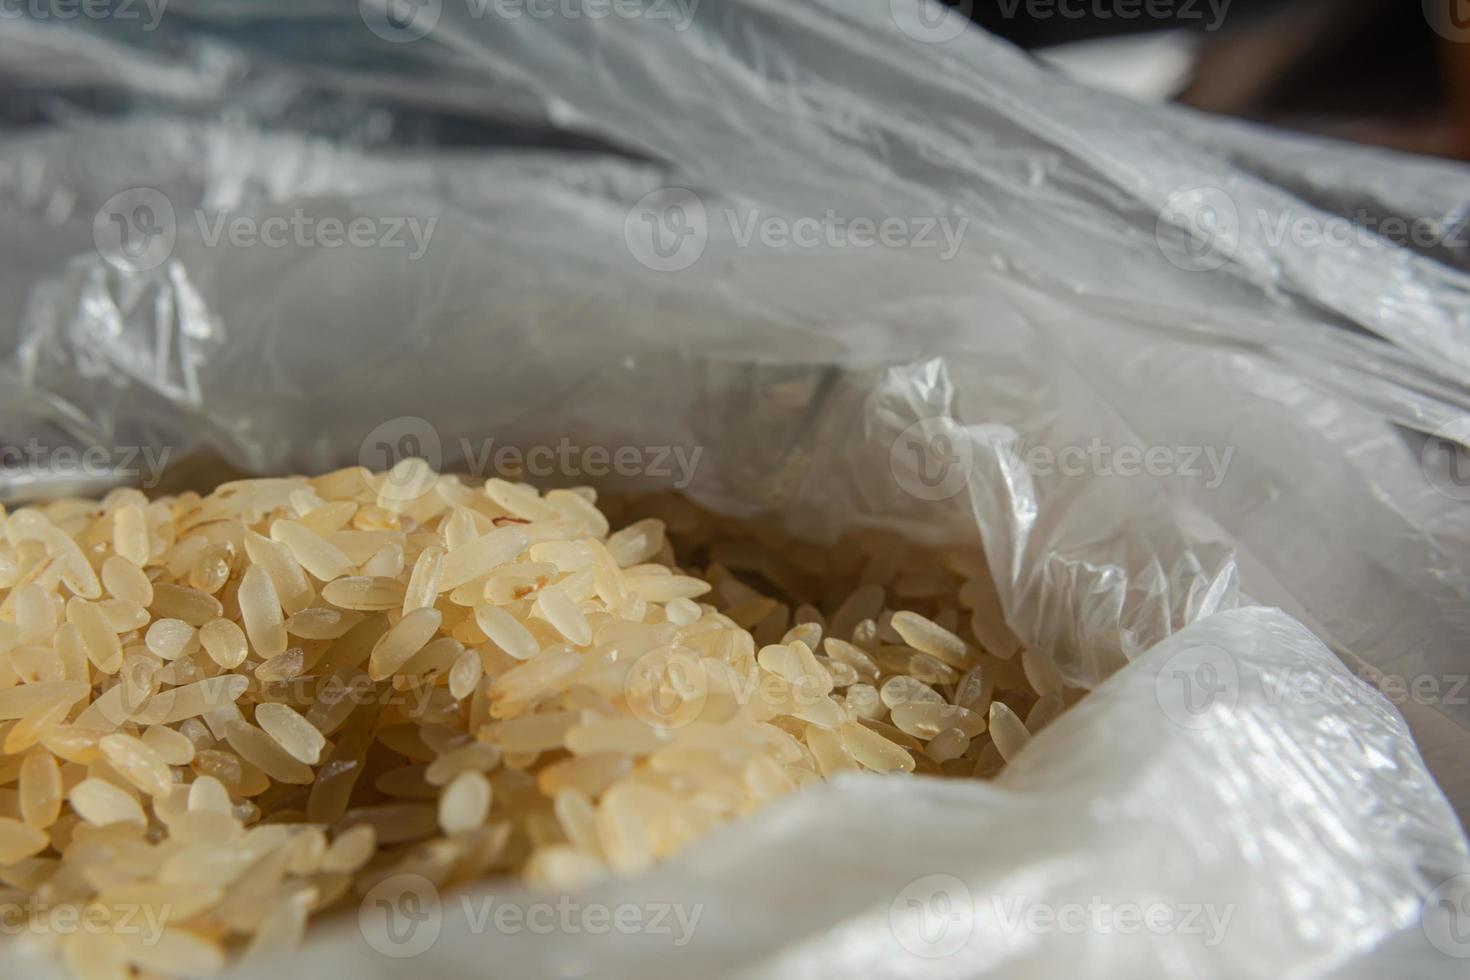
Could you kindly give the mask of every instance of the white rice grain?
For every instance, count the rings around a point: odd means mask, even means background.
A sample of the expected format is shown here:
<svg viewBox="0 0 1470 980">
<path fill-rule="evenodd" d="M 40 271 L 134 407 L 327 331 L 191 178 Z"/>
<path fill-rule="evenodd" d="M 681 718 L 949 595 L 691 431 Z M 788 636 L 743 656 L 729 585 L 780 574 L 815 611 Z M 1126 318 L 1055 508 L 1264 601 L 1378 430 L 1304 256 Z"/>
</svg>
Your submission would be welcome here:
<svg viewBox="0 0 1470 980">
<path fill-rule="evenodd" d="M 310 574 L 322 581 L 330 581 L 348 573 L 355 565 L 351 558 L 321 535 L 297 522 L 283 519 L 272 523 L 270 530 L 271 539 L 285 546 L 300 565 Z"/>
<path fill-rule="evenodd" d="M 478 772 L 468 771 L 460 774 L 445 788 L 439 801 L 438 820 L 440 826 L 446 834 L 458 834 L 478 828 L 486 822 L 491 805 L 492 791 L 490 781 Z"/>
<path fill-rule="evenodd" d="M 504 610 L 490 605 L 482 605 L 475 608 L 476 623 L 489 639 L 506 653 L 518 660 L 529 660 L 540 651 L 540 645 L 532 634 L 514 617 Z"/>
<path fill-rule="evenodd" d="M 0 898 L 49 902 L 47 916 L 123 904 L 168 905 L 173 915 L 153 944 L 120 933 L 69 935 L 56 944 L 79 980 L 215 973 L 231 952 L 249 960 L 296 946 L 314 916 L 403 873 L 453 885 L 508 871 L 546 888 L 577 888 L 608 873 L 638 873 L 688 847 L 721 824 L 825 779 L 856 771 L 989 778 L 1072 700 L 1053 661 L 1031 650 L 1009 665 L 994 592 L 974 554 L 935 554 L 886 532 L 862 532 L 829 549 L 792 540 L 776 529 L 710 514 L 671 496 L 602 504 L 589 488 L 547 491 L 495 478 L 476 486 L 409 458 L 386 475 L 351 467 L 321 476 L 239 480 L 199 493 L 150 501 L 138 490 L 113 490 L 101 502 L 59 501 L 0 515 Z M 1024 724 L 996 695 L 1030 707 Z"/>
<path fill-rule="evenodd" d="M 149 582 L 142 569 L 119 555 L 111 555 L 101 565 L 101 583 L 113 597 L 135 602 L 139 605 L 153 605 L 153 583 Z"/>
<path fill-rule="evenodd" d="M 529 542 L 524 531 L 515 525 L 496 529 L 459 548 L 450 551 L 445 555 L 439 588 L 449 590 L 486 575 L 497 567 L 515 558 L 527 550 Z"/>
<path fill-rule="evenodd" d="M 994 745 L 1002 758 L 1008 762 L 1026 746 L 1031 736 L 1029 731 L 1014 711 L 1002 702 L 996 701 L 990 705 L 988 727 Z"/>
<path fill-rule="evenodd" d="M 317 763 L 325 746 L 325 739 L 318 730 L 299 714 L 286 705 L 274 703 L 264 703 L 257 706 L 255 714 L 256 723 L 269 735 L 291 756 L 301 762 L 312 765 Z"/>
<path fill-rule="evenodd" d="M 103 827 L 118 823 L 146 824 L 146 818 L 137 800 L 119 787 L 100 778 L 87 778 L 71 788 L 68 797 L 71 807 L 82 819 L 95 826 Z"/>
<path fill-rule="evenodd" d="M 256 655 L 264 659 L 274 657 L 286 651 L 288 642 L 279 597 L 269 575 L 260 566 L 252 565 L 246 571 L 240 583 L 238 598 L 244 631 Z"/>
</svg>

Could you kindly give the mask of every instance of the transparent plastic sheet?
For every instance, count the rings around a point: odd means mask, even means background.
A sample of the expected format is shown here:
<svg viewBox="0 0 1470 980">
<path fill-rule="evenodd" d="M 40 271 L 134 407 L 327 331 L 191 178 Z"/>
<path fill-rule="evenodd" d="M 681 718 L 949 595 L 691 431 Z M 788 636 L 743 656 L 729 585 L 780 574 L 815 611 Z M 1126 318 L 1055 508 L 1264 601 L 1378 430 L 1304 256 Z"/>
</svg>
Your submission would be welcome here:
<svg viewBox="0 0 1470 980">
<path fill-rule="evenodd" d="M 43 119 L 0 142 L 0 210 L 10 234 L 0 279 L 0 336 L 13 344 L 0 439 L 211 450 L 250 472 L 314 471 L 357 461 L 380 422 L 424 418 L 445 468 L 465 467 L 465 444 L 676 446 L 704 450 L 687 491 L 714 508 L 770 516 L 817 538 L 879 525 L 937 544 L 983 540 L 1010 629 L 1055 655 L 1072 681 L 1102 689 L 1028 751 L 996 788 L 852 780 L 725 831 L 706 851 L 605 893 L 705 902 L 708 927 L 678 951 L 647 937 L 505 937 L 504 974 L 686 975 L 692 962 L 747 975 L 810 975 L 843 968 L 890 975 L 1285 975 L 1456 975 L 1419 912 L 1436 883 L 1469 870 L 1463 837 L 1394 713 L 1373 695 L 1299 704 L 1260 678 L 1346 678 L 1322 646 L 1280 614 L 1239 604 L 1281 605 L 1349 659 L 1401 677 L 1460 675 L 1470 627 L 1470 516 L 1420 471 L 1422 436 L 1467 412 L 1464 275 L 1436 255 L 1353 242 L 1338 250 L 1267 248 L 1252 215 L 1366 201 L 1440 216 L 1470 192 L 1463 170 L 1252 132 L 1079 89 L 979 33 L 926 45 L 901 32 L 884 3 L 705 1 L 681 32 L 657 18 L 476 19 L 448 3 L 434 32 L 411 45 L 377 41 L 349 3 L 240 8 L 181 2 L 156 34 L 121 38 L 23 23 L 0 37 L 0 58 Z M 624 240 L 630 207 L 665 186 L 692 187 L 712 214 L 936 216 L 970 220 L 958 251 L 763 248 L 712 216 L 705 253 L 690 269 L 661 274 L 635 262 Z M 1235 904 L 1244 916 L 1207 956 L 1198 933 L 1135 938 L 983 929 L 992 894 L 1055 907 L 1095 896 Z M 304 206 L 329 216 L 436 217 L 433 242 L 415 262 L 396 251 L 211 246 L 188 217 L 193 208 L 262 217 Z M 92 220 L 113 194 L 140 185 L 161 191 L 181 217 L 170 260 L 144 272 L 118 271 L 95 252 Z M 950 873 L 977 897 L 977 941 L 958 956 L 916 956 L 889 915 L 911 881 Z M 1199 731 L 1173 722 L 1150 670 L 1199 645 L 1225 651 L 1240 678 L 1233 722 Z M 1222 187 L 1244 220 L 1230 262 L 1206 273 L 1179 267 L 1188 232 L 1157 220 L 1177 192 Z M 1090 444 L 1199 450 L 1195 474 L 1041 473 L 1030 460 Z M 381 977 L 482 961 L 484 939 L 440 942 L 426 960 L 384 961 L 351 936 L 308 946 L 309 963 Z M 105 486 L 48 486 L 44 472 L 2 488 L 10 499 Z M 926 481 L 952 452 L 966 475 L 946 497 Z M 395 127 L 437 111 L 461 140 Z M 1470 707 L 1440 706 L 1465 726 Z"/>
</svg>

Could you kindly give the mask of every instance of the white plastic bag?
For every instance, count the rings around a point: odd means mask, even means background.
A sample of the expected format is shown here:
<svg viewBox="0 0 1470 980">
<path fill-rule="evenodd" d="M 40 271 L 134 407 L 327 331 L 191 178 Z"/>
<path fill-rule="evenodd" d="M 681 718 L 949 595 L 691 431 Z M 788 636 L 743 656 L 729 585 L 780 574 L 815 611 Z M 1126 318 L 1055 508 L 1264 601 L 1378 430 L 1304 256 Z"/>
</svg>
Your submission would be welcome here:
<svg viewBox="0 0 1470 980">
<path fill-rule="evenodd" d="M 1458 976 L 1469 865 L 1464 837 L 1393 711 L 1349 675 L 1282 607 L 1352 664 L 1453 689 L 1470 635 L 1470 518 L 1429 434 L 1470 410 L 1462 257 L 1351 241 L 1341 248 L 1271 245 L 1272 215 L 1328 220 L 1359 205 L 1453 222 L 1470 185 L 1462 169 L 1256 132 L 1079 89 L 984 35 L 921 29 L 907 0 L 702 0 L 689 16 L 530 17 L 443 2 L 433 31 L 405 43 L 372 33 L 353 4 L 288 5 L 243 16 L 224 4 L 177 3 L 155 33 L 109 36 L 22 22 L 0 37 L 0 57 L 51 116 L 0 143 L 0 211 L 12 232 L 0 272 L 0 336 L 14 341 L 0 434 L 5 445 L 206 448 L 253 472 L 324 470 L 409 444 L 446 468 L 477 468 L 487 438 L 502 446 L 659 446 L 699 455 L 685 490 L 713 507 L 774 518 L 815 538 L 880 525 L 932 542 L 983 541 L 1008 623 L 1021 640 L 1053 652 L 1073 682 L 1103 687 L 1028 750 L 995 787 L 855 779 L 802 797 L 718 836 L 645 880 L 608 884 L 588 901 L 700 904 L 705 918 L 684 947 L 657 935 L 469 934 L 444 896 L 443 936 L 419 959 L 376 956 L 355 933 L 308 943 L 306 971 L 388 977 L 491 967 L 501 973 L 1021 976 Z M 1018 901 L 1067 914 L 1096 895 L 1103 906 L 1233 907 L 1218 944 L 1180 928 L 1131 936 L 991 921 Z M 423 249 L 242 244 L 210 237 L 221 214 L 254 227 L 294 215 L 433 223 Z M 108 249 L 108 220 L 136 218 L 139 187 L 157 193 L 173 214 L 163 259 L 130 265 Z M 972 939 L 938 957 L 904 929 L 968 893 Z M 122 474 L 105 470 L 67 486 L 37 468 L 9 474 L 8 496 L 100 486 Z M 896 248 L 860 245 L 853 220 L 899 218 L 906 238 Z M 1169 699 L 1194 684 L 1234 703 L 1180 714 Z M 592 480 L 606 489 L 642 489 L 681 481 L 649 472 Z M 824 230 L 812 247 L 762 237 L 807 220 Z M 1440 695 L 1435 707 L 1470 726 L 1470 705 Z M 1201 207 L 1226 207 L 1236 218 L 1205 228 Z M 663 255 L 652 234 L 694 228 Z M 928 890 L 931 875 L 953 876 L 965 891 Z"/>
</svg>

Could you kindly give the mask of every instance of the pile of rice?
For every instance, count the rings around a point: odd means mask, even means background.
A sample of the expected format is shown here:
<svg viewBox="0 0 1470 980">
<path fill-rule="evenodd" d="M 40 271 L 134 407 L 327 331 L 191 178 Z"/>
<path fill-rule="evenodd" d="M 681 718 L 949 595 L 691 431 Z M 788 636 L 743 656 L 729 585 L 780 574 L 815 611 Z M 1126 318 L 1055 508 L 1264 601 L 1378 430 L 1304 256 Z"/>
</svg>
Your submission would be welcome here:
<svg viewBox="0 0 1470 980">
<path fill-rule="evenodd" d="M 637 873 L 726 821 L 842 771 L 988 777 L 1075 698 L 1052 663 L 1017 644 L 1001 623 L 979 553 L 934 554 L 882 533 L 864 533 L 826 549 L 705 513 L 674 497 L 610 502 L 605 513 L 590 489 L 538 491 L 496 478 L 476 485 L 410 458 L 383 475 L 355 467 L 314 478 L 246 480 L 151 502 L 135 489 L 0 513 L 0 905 L 32 910 L 26 931 L 55 948 L 78 978 L 217 972 L 230 951 L 249 957 L 296 945 L 310 916 L 347 904 L 391 875 L 412 871 L 448 888 L 491 874 L 517 873 L 553 889 L 574 888 L 604 873 Z M 143 905 L 165 912 L 167 927 L 155 942 L 127 929 L 51 928 L 84 912 L 93 923 Z"/>
</svg>

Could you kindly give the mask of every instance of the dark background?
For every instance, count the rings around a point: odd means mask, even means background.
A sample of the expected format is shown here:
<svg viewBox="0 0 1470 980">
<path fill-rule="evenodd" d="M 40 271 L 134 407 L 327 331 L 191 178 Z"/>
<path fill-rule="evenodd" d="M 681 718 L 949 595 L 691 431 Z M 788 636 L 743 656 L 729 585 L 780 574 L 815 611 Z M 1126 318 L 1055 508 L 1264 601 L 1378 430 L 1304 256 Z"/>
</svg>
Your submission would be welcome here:
<svg viewBox="0 0 1470 980">
<path fill-rule="evenodd" d="M 1128 20 L 1117 16 L 1118 0 L 945 0 L 987 29 L 1031 50 L 1131 34 L 1174 31 L 1190 34 L 1196 48 L 1192 75 L 1172 97 L 1187 105 L 1269 124 L 1422 153 L 1470 159 L 1470 4 L 1462 0 L 1230 0 L 1217 31 L 1202 29 L 1213 17 L 1205 0 L 1164 0 L 1148 12 Z M 1458 16 L 1466 28 L 1464 40 L 1452 40 L 1430 26 L 1437 3 L 1440 17 Z"/>
</svg>

